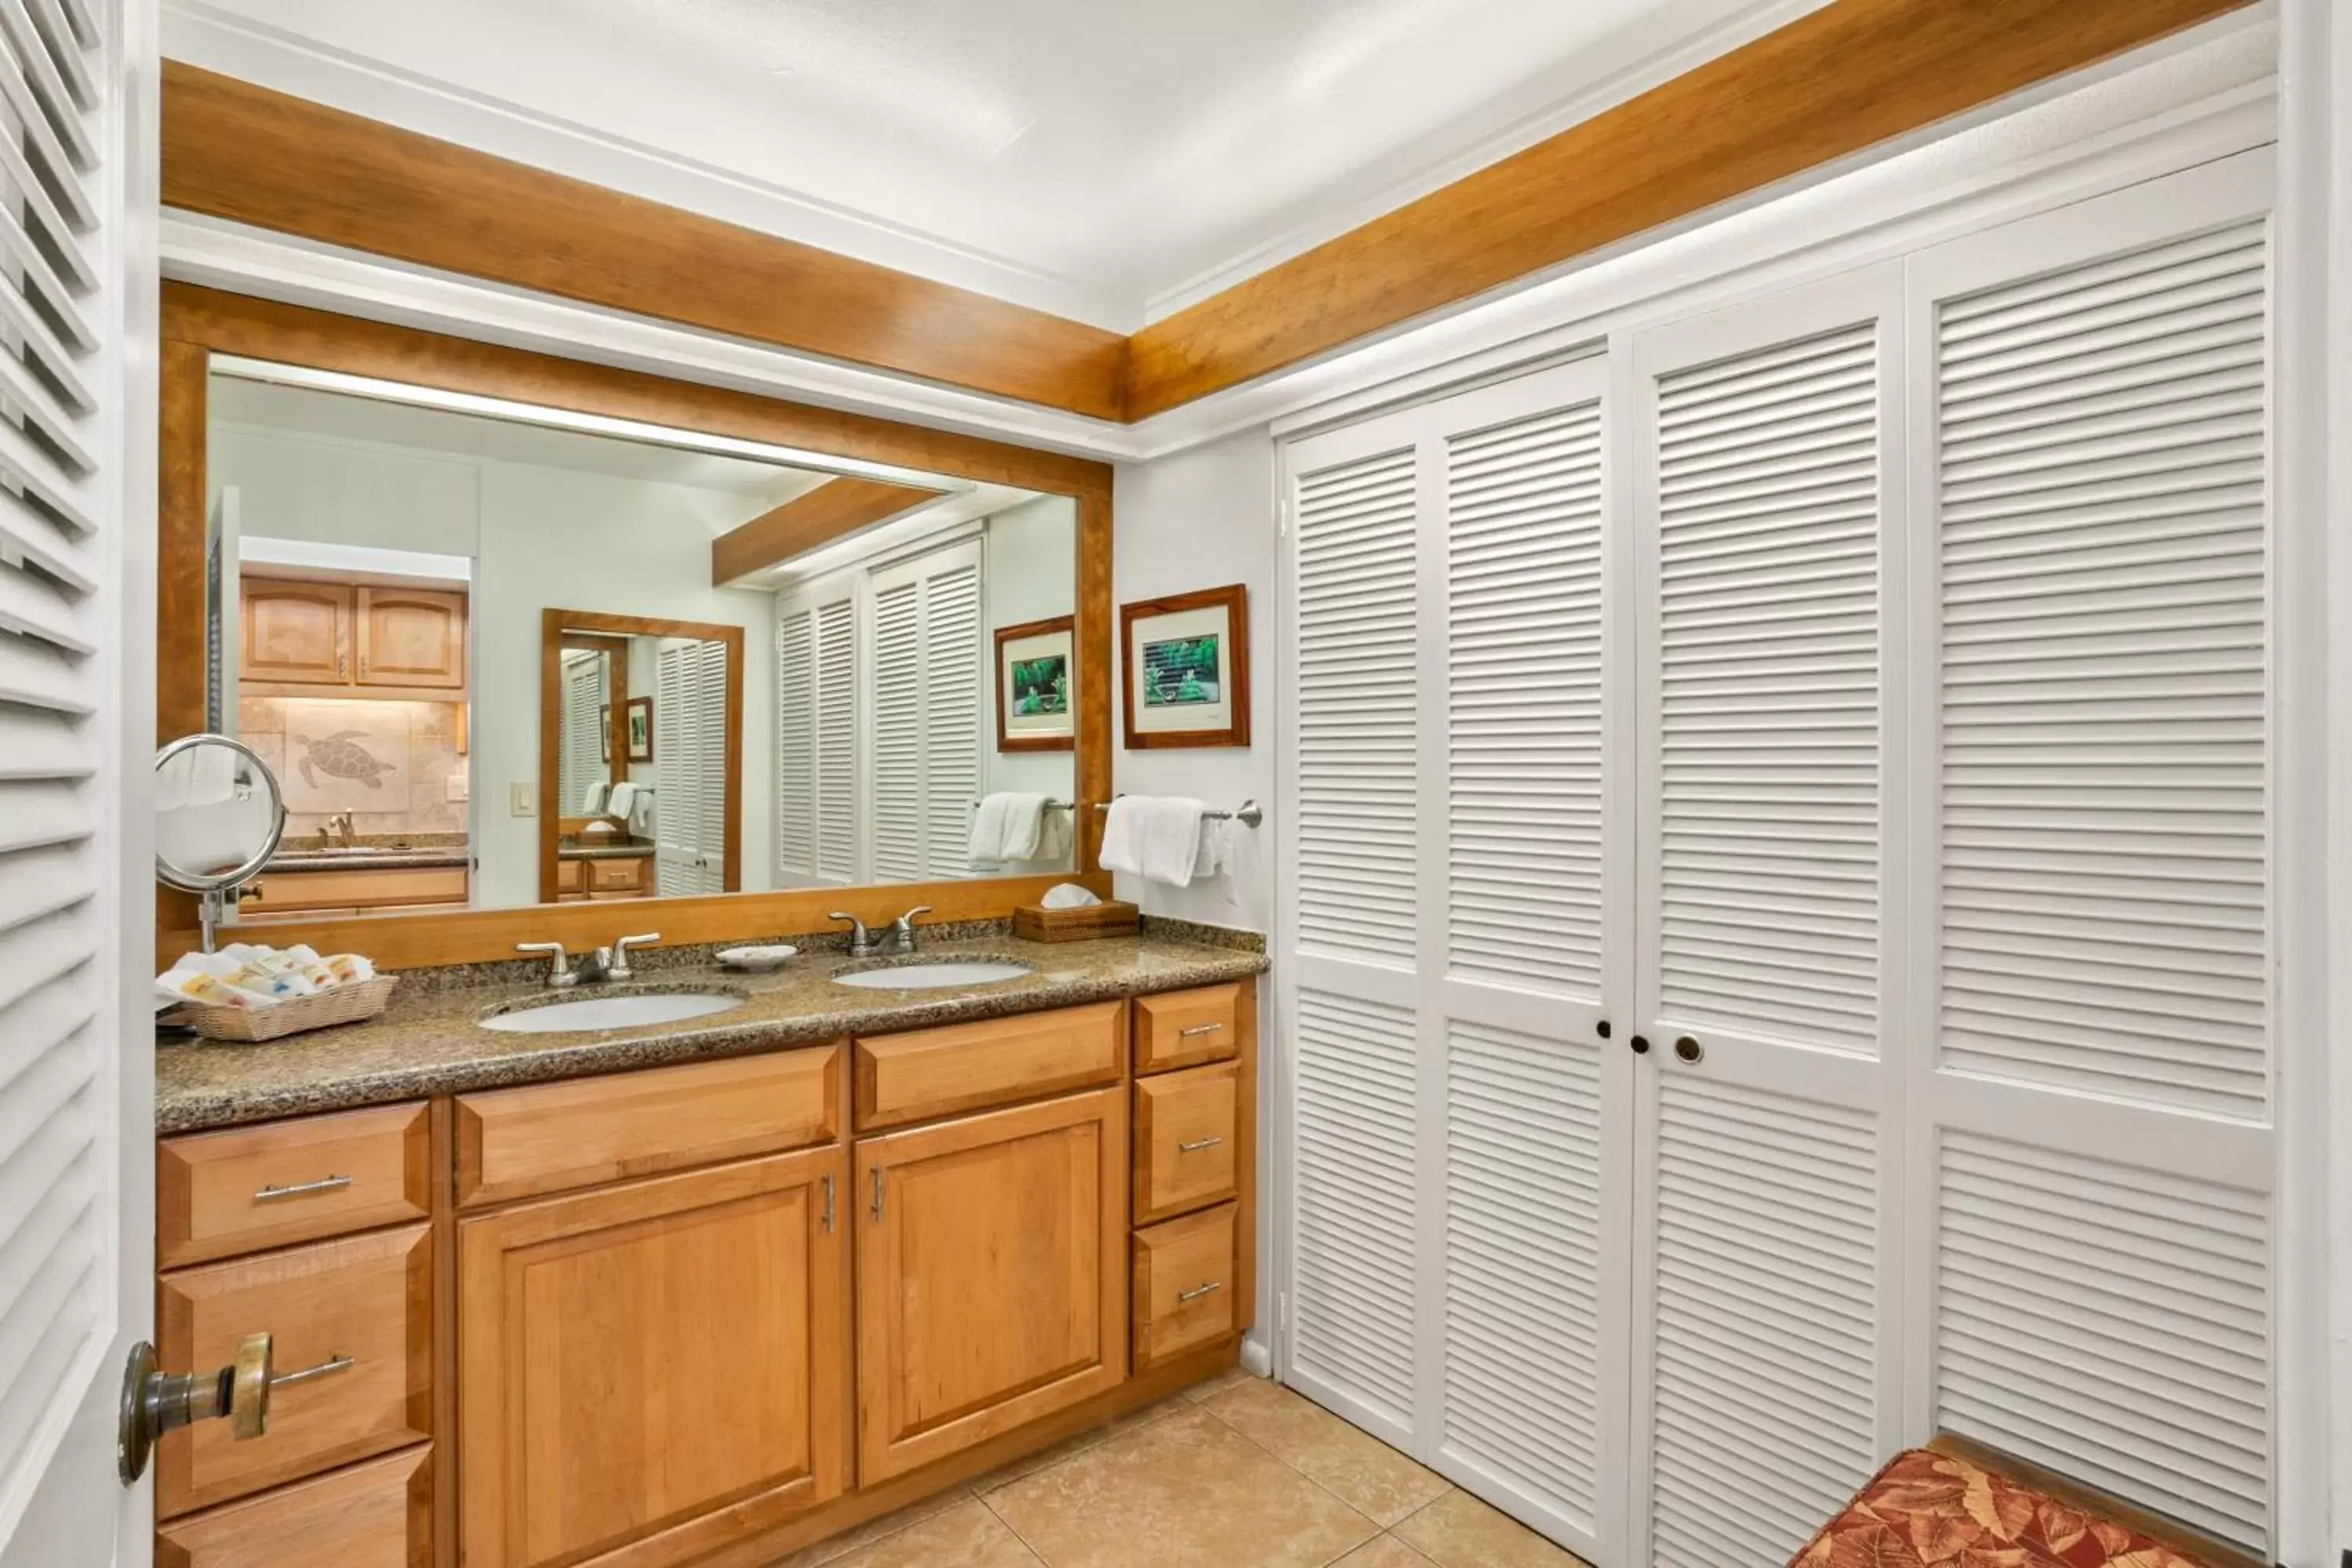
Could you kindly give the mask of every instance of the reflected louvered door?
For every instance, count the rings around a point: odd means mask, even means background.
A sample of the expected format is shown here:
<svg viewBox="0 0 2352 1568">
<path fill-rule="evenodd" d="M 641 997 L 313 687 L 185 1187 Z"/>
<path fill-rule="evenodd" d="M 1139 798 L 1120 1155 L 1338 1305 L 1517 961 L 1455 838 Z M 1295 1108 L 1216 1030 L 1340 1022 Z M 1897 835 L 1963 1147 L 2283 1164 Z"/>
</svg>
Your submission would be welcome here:
<svg viewBox="0 0 2352 1568">
<path fill-rule="evenodd" d="M 779 887 L 801 886 L 815 881 L 819 834 L 817 781 L 818 698 L 816 685 L 816 612 L 812 605 L 780 599 L 777 611 L 775 842 Z"/>
<path fill-rule="evenodd" d="M 860 879 L 855 859 L 857 790 L 856 779 L 855 584 L 845 579 L 809 588 L 779 602 L 777 837 L 780 886 L 845 885 Z"/>
<path fill-rule="evenodd" d="M 920 881 L 969 876 L 969 819 L 980 794 L 982 705 L 985 690 L 981 543 L 969 539 L 872 572 L 872 838 L 876 881 Z"/>
<path fill-rule="evenodd" d="M 152 733 L 154 524 L 153 316 L 153 187 L 154 61 L 152 10 L 132 28 L 120 8 L 68 0 L 13 0 L 0 7 L 0 1563 L 10 1568 L 84 1568 L 149 1562 L 151 1494 L 121 1489 L 113 1479 L 112 1408 L 130 1342 L 152 1334 L 152 1058 L 143 975 L 152 973 L 144 868 L 152 846 L 147 743 Z M 124 221 L 143 207 L 144 230 Z M 150 352 L 125 352 L 142 334 Z"/>
<path fill-rule="evenodd" d="M 1913 1359 L 1913 1392 L 1928 1421 L 2053 1468 L 2271 1559 L 2273 1133 L 2271 949 L 2268 153 L 2227 160 L 1931 252 L 1916 262 L 1913 328 L 1924 374 L 1916 417 L 1937 441 L 1917 492 L 1933 542 L 1916 604 L 1924 704 L 1919 751 L 1934 761 L 1936 809 L 1921 826 L 1920 955 L 1910 1134 L 1916 1297 L 1927 1331 Z"/>
<path fill-rule="evenodd" d="M 818 605 L 814 612 L 814 649 L 815 700 L 814 784 L 815 791 L 814 870 L 818 880 L 830 884 L 855 885 L 872 879 L 861 856 L 860 814 L 865 809 L 858 778 L 859 692 L 856 600 L 846 591 Z"/>
<path fill-rule="evenodd" d="M 1784 1562 L 1877 1468 L 1901 1431 L 1899 1369 L 1894 1352 L 1899 1275 L 1897 1072 L 1885 1058 L 1901 943 L 1901 643 L 1888 630 L 1901 571 L 1901 269 L 1883 267 L 1643 335 L 1632 348 L 1637 398 L 1634 573 L 1640 696 L 1639 956 L 1634 1026 L 1643 1032 L 1633 1119 L 1633 1542 L 1625 1561 L 1677 1568 Z"/>
<path fill-rule="evenodd" d="M 730 720 L 727 683 L 728 644 L 714 639 L 698 642 L 692 650 L 694 722 L 691 740 L 697 751 L 695 778 L 696 798 L 693 890 L 699 895 L 726 892 L 728 746 Z"/>
<path fill-rule="evenodd" d="M 656 655 L 655 758 L 656 789 L 656 889 L 662 897 L 685 896 L 699 889 L 695 862 L 699 840 L 700 751 L 690 740 L 694 727 L 693 701 L 697 685 L 696 644 L 671 638 L 658 645 Z"/>
<path fill-rule="evenodd" d="M 870 795 L 872 871 L 877 882 L 919 880 L 922 869 L 921 613 L 919 579 L 908 579 L 885 585 L 877 583 L 872 599 Z"/>
<path fill-rule="evenodd" d="M 1458 395 L 1292 447 L 1290 642 L 1296 776 L 1286 802 L 1286 958 L 1295 981 L 1293 1298 L 1286 1376 L 1303 1390 L 1584 1555 L 1605 1557 L 1620 1534 L 1622 1447 L 1605 1436 L 1606 1412 L 1622 1405 L 1623 1289 L 1602 1263 L 1624 1211 L 1604 1201 L 1604 1167 L 1623 1164 L 1628 1067 L 1594 1033 L 1630 913 L 1626 856 L 1606 864 L 1605 724 L 1624 722 L 1603 608 L 1606 369 L 1591 360 Z"/>
</svg>

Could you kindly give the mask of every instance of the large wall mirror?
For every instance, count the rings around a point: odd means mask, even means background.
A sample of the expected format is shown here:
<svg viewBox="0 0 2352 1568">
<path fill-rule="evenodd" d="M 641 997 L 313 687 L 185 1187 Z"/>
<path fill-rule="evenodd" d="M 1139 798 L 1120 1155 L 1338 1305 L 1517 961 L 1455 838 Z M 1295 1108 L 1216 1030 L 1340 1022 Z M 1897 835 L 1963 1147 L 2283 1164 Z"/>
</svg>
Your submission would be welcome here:
<svg viewBox="0 0 2352 1568">
<path fill-rule="evenodd" d="M 1070 495 L 960 475 L 580 419 L 564 410 L 498 407 L 215 353 L 205 367 L 204 726 L 249 743 L 286 784 L 286 839 L 231 919 L 243 924 L 1076 874 L 1085 864 L 1078 737 L 1090 660 L 1078 636 L 1079 502 Z"/>
</svg>

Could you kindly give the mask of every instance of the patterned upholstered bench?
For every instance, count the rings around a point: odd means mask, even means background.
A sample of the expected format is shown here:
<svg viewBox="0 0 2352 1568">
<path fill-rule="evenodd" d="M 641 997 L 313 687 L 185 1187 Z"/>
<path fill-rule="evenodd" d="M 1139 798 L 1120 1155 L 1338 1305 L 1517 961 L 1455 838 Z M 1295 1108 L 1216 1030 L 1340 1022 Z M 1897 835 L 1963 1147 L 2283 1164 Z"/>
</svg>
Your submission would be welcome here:
<svg viewBox="0 0 2352 1568">
<path fill-rule="evenodd" d="M 1790 1568 L 1949 1568 L 1956 1563 L 2000 1564 L 2004 1568 L 2263 1568 L 2257 1560 L 2081 1486 L 1961 1438 L 1939 1437 L 1932 1447 L 1901 1453 L 1790 1561 Z"/>
</svg>

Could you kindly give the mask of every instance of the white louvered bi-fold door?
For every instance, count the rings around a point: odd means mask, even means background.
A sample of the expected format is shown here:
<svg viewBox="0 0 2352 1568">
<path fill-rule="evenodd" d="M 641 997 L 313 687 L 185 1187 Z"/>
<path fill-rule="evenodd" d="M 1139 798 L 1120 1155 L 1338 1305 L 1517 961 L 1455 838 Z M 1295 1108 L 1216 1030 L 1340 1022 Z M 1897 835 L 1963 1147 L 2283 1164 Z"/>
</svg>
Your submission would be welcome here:
<svg viewBox="0 0 2352 1568">
<path fill-rule="evenodd" d="M 980 792 L 982 704 L 985 693 L 982 546 L 966 540 L 871 574 L 871 746 L 873 870 L 877 881 L 908 882 L 969 877 L 969 821 Z"/>
<path fill-rule="evenodd" d="M 856 585 L 845 577 L 780 601 L 778 612 L 777 835 L 779 886 L 845 885 L 865 879 L 856 860 L 858 795 L 856 777 Z"/>
<path fill-rule="evenodd" d="M 1919 465 L 1916 506 L 1931 544 L 1914 615 L 1924 687 L 1919 750 L 1935 770 L 1934 809 L 1919 826 L 1921 951 L 1910 1131 L 1916 1310 L 1928 1331 L 1914 1352 L 1913 1388 L 1929 1423 L 2015 1452 L 2271 1558 L 2274 1111 L 2271 992 L 2269 519 L 2269 154 L 2238 157 L 1941 248 L 1915 262 L 1916 421 L 1936 437 L 1935 461 Z"/>
<path fill-rule="evenodd" d="M 154 44 L 152 6 L 17 0 L 0 7 L 0 1563 L 10 1568 L 138 1568 L 152 1557 L 152 1498 L 114 1481 L 111 1411 L 128 1347 L 152 1326 L 152 1056 L 145 1048 L 149 929 L 155 467 L 152 355 L 126 348 L 154 337 Z"/>
<path fill-rule="evenodd" d="M 1610 716 L 1602 586 L 1606 373 L 1591 360 L 1460 395 L 1294 447 L 1290 640 L 1297 772 L 1286 806 L 1286 942 L 1296 1048 L 1290 1381 L 1587 1556 L 1605 1556 L 1616 1537 L 1622 1448 L 1603 1437 L 1623 1329 L 1622 1293 L 1604 1279 L 1604 1162 L 1605 1102 L 1622 1103 L 1631 1069 L 1595 1037 L 1624 878 L 1605 865 L 1604 726 Z"/>
<path fill-rule="evenodd" d="M 1784 1562 L 1878 1468 L 1900 1432 L 1899 1369 L 1891 1357 L 1900 1217 L 1885 1197 L 1898 1169 L 1897 1077 L 1884 1043 L 1899 957 L 1899 671 L 1887 630 L 1901 565 L 1900 268 L 1885 267 L 1641 336 L 1632 345 L 1637 403 L 1634 594 L 1639 628 L 1641 818 L 1636 1059 L 1633 1547 L 1624 1561 L 1676 1568 Z"/>
</svg>

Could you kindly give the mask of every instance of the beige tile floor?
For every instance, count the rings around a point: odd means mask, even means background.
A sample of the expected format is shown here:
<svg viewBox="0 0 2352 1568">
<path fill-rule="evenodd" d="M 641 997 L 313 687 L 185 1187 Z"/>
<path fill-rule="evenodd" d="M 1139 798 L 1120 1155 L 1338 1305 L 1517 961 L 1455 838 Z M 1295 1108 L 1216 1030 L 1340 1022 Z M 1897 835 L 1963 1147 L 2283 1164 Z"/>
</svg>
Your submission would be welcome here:
<svg viewBox="0 0 2352 1568">
<path fill-rule="evenodd" d="M 1369 1436 L 1282 1387 L 1236 1371 L 789 1557 L 774 1568 L 1584 1568 L 1579 1560 Z"/>
</svg>

